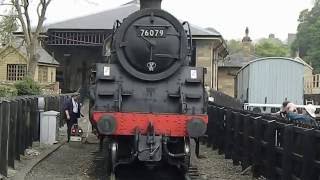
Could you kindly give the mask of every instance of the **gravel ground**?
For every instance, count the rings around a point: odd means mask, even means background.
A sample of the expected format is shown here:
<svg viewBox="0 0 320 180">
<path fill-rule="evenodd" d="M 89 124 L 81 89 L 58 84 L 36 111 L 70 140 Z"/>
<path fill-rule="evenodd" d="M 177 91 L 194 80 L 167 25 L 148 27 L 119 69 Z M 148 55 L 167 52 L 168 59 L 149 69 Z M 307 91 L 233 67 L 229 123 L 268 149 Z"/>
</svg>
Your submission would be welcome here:
<svg viewBox="0 0 320 180">
<path fill-rule="evenodd" d="M 38 164 L 28 175 L 26 179 L 29 180 L 37 179 L 41 180 L 46 179 L 55 179 L 59 180 L 66 179 L 77 179 L 81 180 L 90 179 L 89 175 L 87 173 L 90 168 L 91 168 L 93 155 L 90 153 L 96 150 L 97 146 L 94 144 L 74 144 L 70 143 L 63 146 L 57 151 L 52 154 L 47 158 Z"/>
<path fill-rule="evenodd" d="M 98 140 L 89 132 L 88 144 L 83 144 L 79 142 L 74 142 L 65 144 L 59 149 L 41 162 L 30 172 L 26 178 L 26 180 L 49 180 L 53 179 L 62 180 L 91 180 L 98 179 L 102 180 L 106 179 L 105 172 L 106 169 L 104 159 L 105 155 L 98 151 Z M 201 146 L 201 154 L 207 158 L 201 159 L 192 158 L 192 164 L 196 164 L 203 180 L 252 180 L 251 175 L 241 175 L 241 166 L 233 166 L 232 160 L 225 160 L 223 155 L 218 155 L 217 151 L 213 151 L 205 146 Z M 135 165 L 130 168 L 131 170 L 126 170 L 126 174 L 120 174 L 120 180 L 124 179 L 128 180 L 128 179 L 132 180 L 139 179 L 139 180 L 146 179 L 150 180 L 160 179 L 170 180 L 167 178 L 161 178 L 163 174 L 157 171 L 154 171 L 151 176 L 146 177 L 146 173 L 152 171 L 146 171 L 143 167 L 137 168 L 138 166 Z M 80 121 L 80 126 L 86 131 L 88 122 L 86 118 Z M 174 177 L 169 178 L 176 180 L 178 179 Z M 171 169 L 166 172 L 169 172 Z"/>
<path fill-rule="evenodd" d="M 206 156 L 204 157 L 206 158 L 194 160 L 197 162 L 197 166 L 201 175 L 203 179 L 210 180 L 252 180 L 252 176 L 250 175 L 243 175 L 239 174 L 242 172 L 241 166 L 234 166 L 232 162 L 232 160 L 228 160 L 224 159 L 224 155 L 219 155 L 217 150 L 214 151 L 210 148 L 205 147 L 207 146 L 201 146 L 201 151 L 200 149 L 201 155 L 202 155 Z"/>
<path fill-rule="evenodd" d="M 73 143 L 64 145 L 60 149 L 38 164 L 26 178 L 28 180 L 52 179 L 63 180 L 68 179 L 83 180 L 106 179 L 105 172 L 105 168 L 103 158 L 104 157 L 101 153 L 97 153 L 98 146 L 97 142 L 89 144 Z M 197 166 L 201 175 L 202 179 L 207 180 L 250 180 L 252 179 L 250 175 L 240 175 L 241 171 L 241 166 L 233 166 L 233 165 L 231 160 L 225 160 L 223 155 L 218 155 L 217 151 L 213 151 L 205 146 L 201 146 L 201 154 L 207 158 L 194 160 L 193 163 L 197 163 Z M 120 174 L 120 180 L 153 179 L 161 179 L 170 180 L 167 178 L 162 178 L 158 171 L 154 171 L 155 173 L 151 176 L 151 171 L 147 171 L 141 167 L 137 168 L 138 166 L 125 167 L 126 174 Z M 146 175 L 147 172 L 150 175 Z"/>
<path fill-rule="evenodd" d="M 89 123 L 88 118 L 88 107 L 87 102 L 82 110 L 85 117 L 79 120 L 79 124 L 82 128 L 85 135 L 88 130 L 89 132 L 87 140 L 88 143 L 74 142 L 67 143 L 61 147 L 47 158 L 43 160 L 36 166 L 33 169 L 26 178 L 26 180 L 64 180 L 68 179 L 73 180 L 86 180 L 101 179 L 105 179 L 104 173 L 105 171 L 103 164 L 104 164 L 104 158 L 101 158 L 101 154 L 99 154 L 98 149 L 99 147 L 97 138 L 91 133 L 91 128 L 87 128 Z M 66 140 L 66 127 L 60 129 L 60 138 Z"/>
</svg>

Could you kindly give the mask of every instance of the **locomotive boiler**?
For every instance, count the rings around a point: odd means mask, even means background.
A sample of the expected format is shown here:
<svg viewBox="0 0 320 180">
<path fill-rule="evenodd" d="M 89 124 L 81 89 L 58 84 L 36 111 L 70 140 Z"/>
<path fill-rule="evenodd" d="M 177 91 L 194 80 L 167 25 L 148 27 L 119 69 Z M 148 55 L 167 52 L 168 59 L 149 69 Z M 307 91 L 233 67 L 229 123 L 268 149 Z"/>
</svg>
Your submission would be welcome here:
<svg viewBox="0 0 320 180">
<path fill-rule="evenodd" d="M 106 44 L 108 51 L 105 63 L 96 64 L 94 82 L 91 93 L 92 98 L 90 112 L 90 119 L 93 126 L 97 131 L 100 137 L 106 137 L 109 143 L 108 148 L 110 173 L 114 171 L 118 165 L 131 163 L 136 160 L 152 166 L 168 163 L 174 165 L 186 171 L 190 163 L 190 139 L 194 138 L 198 144 L 198 138 L 205 134 L 208 119 L 205 106 L 206 96 L 204 85 L 204 78 L 205 70 L 201 67 L 190 66 L 192 47 L 192 37 L 188 23 L 182 23 L 169 13 L 161 9 L 161 0 L 140 0 L 141 9 L 128 16 L 122 23 L 115 23 L 114 32 Z"/>
</svg>

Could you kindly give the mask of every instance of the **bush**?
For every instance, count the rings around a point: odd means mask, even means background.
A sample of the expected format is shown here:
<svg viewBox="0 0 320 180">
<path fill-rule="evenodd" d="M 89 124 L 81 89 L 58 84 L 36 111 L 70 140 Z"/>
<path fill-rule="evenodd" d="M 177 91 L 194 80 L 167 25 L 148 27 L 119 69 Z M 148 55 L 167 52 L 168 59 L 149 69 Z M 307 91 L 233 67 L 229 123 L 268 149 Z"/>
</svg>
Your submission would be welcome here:
<svg viewBox="0 0 320 180">
<path fill-rule="evenodd" d="M 24 95 L 39 95 L 41 93 L 40 86 L 38 83 L 29 78 L 27 78 L 21 81 L 18 81 L 15 85 L 16 88 L 19 96 Z"/>
<path fill-rule="evenodd" d="M 17 96 L 18 93 L 16 88 L 11 86 L 0 85 L 0 97 L 4 97 Z"/>
</svg>

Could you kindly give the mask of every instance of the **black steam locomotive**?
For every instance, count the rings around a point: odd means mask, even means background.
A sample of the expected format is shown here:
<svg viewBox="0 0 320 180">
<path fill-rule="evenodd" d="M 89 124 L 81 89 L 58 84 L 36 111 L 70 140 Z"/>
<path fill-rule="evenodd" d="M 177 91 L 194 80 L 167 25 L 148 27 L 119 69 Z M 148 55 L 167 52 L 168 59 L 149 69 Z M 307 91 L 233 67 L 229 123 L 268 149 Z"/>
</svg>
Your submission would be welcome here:
<svg viewBox="0 0 320 180">
<path fill-rule="evenodd" d="M 109 165 L 112 173 L 118 165 L 131 163 L 136 160 L 152 166 L 164 163 L 174 164 L 184 170 L 188 169 L 190 161 L 190 137 L 196 140 L 205 134 L 208 119 L 205 106 L 206 96 L 204 85 L 204 68 L 190 66 L 192 43 L 192 37 L 188 23 L 181 24 L 174 16 L 161 9 L 161 0 L 140 0 L 141 6 L 140 10 L 128 16 L 122 23 L 116 22 L 114 32 L 106 44 L 108 50 L 107 62 L 96 64 L 95 79 L 91 94 L 92 102 L 90 111 L 92 124 L 96 129 L 100 137 L 107 137 L 109 141 Z"/>
</svg>

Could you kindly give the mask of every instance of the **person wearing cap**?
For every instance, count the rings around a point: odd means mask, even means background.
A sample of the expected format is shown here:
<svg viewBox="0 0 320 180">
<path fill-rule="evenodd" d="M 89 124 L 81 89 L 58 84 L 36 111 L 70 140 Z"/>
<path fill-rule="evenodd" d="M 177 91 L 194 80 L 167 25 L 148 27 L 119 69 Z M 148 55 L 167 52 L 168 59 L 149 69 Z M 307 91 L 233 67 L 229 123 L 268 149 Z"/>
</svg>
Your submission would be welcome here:
<svg viewBox="0 0 320 180">
<path fill-rule="evenodd" d="M 79 119 L 81 115 L 80 111 L 81 107 L 80 101 L 79 103 L 80 96 L 79 94 L 75 94 L 65 103 L 64 110 L 66 117 L 67 128 L 68 142 L 70 141 L 71 131 L 71 129 L 73 125 L 78 123 L 78 117 Z"/>
</svg>

